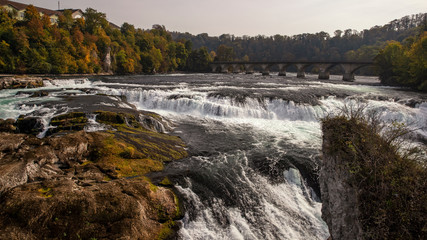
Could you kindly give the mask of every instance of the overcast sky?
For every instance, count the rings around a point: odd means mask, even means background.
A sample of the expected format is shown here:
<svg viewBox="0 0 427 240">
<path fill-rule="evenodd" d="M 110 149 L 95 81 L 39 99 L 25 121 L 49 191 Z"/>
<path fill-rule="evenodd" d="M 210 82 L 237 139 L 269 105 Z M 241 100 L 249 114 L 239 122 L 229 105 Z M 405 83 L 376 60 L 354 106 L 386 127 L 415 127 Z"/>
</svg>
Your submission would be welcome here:
<svg viewBox="0 0 427 240">
<path fill-rule="evenodd" d="M 107 19 L 120 26 L 125 22 L 132 24 L 139 28 L 148 29 L 154 24 L 161 24 L 171 31 L 188 32 L 196 35 L 200 33 L 207 33 L 212 36 L 218 36 L 225 33 L 233 34 L 237 36 L 247 35 L 254 36 L 261 34 L 268 36 L 278 34 L 291 36 L 297 34 L 325 31 L 331 34 L 336 30 L 355 29 L 359 31 L 378 25 L 383 25 L 393 20 L 408 15 L 427 12 L 427 0 L 60 0 L 60 8 L 79 8 L 83 10 L 90 7 L 107 14 Z M 16 0 L 14 1 L 52 9 L 58 9 L 58 0 Z"/>
</svg>

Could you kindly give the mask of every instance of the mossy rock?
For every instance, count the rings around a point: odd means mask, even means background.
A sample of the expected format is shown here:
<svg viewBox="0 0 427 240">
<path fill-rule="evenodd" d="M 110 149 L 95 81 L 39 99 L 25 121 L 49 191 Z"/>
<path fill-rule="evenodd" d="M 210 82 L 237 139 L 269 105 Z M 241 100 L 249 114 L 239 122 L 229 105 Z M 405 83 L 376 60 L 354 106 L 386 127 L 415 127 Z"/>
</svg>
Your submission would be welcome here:
<svg viewBox="0 0 427 240">
<path fill-rule="evenodd" d="M 50 125 L 57 127 L 49 129 L 47 135 L 49 135 L 60 132 L 69 131 L 78 131 L 83 130 L 86 125 L 88 121 L 88 120 L 85 113 L 81 112 L 73 112 L 69 113 L 57 116 L 51 119 Z"/>
<path fill-rule="evenodd" d="M 160 186 L 172 187 L 173 185 L 173 184 L 168 177 L 166 177 L 160 182 L 159 183 Z"/>
<path fill-rule="evenodd" d="M 135 128 L 140 128 L 142 127 L 137 118 L 138 117 L 133 114 L 120 112 L 119 113 L 106 111 L 96 111 L 95 114 L 97 114 L 97 121 L 101 123 L 108 124 L 114 126 L 125 124 L 127 126 Z"/>
<path fill-rule="evenodd" d="M 36 135 L 42 131 L 43 127 L 43 125 L 41 119 L 37 117 L 28 117 L 20 116 L 17 120 L 15 124 L 17 133 L 24 133 L 29 134 Z"/>
<path fill-rule="evenodd" d="M 124 114 L 105 111 L 98 111 L 94 112 L 97 114 L 97 121 L 102 123 L 111 124 L 124 124 L 125 122 L 125 118 Z"/>
</svg>

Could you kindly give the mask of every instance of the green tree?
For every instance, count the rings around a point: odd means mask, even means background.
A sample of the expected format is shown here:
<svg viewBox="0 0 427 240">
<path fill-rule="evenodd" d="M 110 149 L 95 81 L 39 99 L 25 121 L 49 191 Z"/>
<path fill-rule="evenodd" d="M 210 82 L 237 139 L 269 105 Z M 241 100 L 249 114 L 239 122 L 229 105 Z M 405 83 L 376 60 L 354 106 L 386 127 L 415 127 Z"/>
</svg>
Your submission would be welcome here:
<svg viewBox="0 0 427 240">
<path fill-rule="evenodd" d="M 427 32 L 422 33 L 416 40 L 410 39 L 404 46 L 398 42 L 393 41 L 388 43 L 386 47 L 382 49 L 375 59 L 375 62 L 379 70 L 379 74 L 381 82 L 388 85 L 396 85 L 409 87 L 427 92 Z"/>
<path fill-rule="evenodd" d="M 233 61 L 234 57 L 234 51 L 232 47 L 229 47 L 223 44 L 219 46 L 216 52 L 216 57 L 215 61 Z"/>
<path fill-rule="evenodd" d="M 134 73 L 134 60 L 126 55 L 126 51 L 122 50 L 116 55 L 117 69 L 117 73 L 122 74 Z"/>
<path fill-rule="evenodd" d="M 379 76 L 382 83 L 391 85 L 395 85 L 404 83 L 405 79 L 404 78 L 405 72 L 408 66 L 407 65 L 408 58 L 405 55 L 403 47 L 400 43 L 395 41 L 391 41 L 384 49 L 380 50 L 380 52 L 375 59 L 375 63 L 379 68 Z"/>
<path fill-rule="evenodd" d="M 411 76 L 409 84 L 418 88 L 418 90 L 427 91 L 427 30 L 412 46 L 407 53 L 409 60 L 409 72 Z"/>
<path fill-rule="evenodd" d="M 43 48 L 38 51 L 33 48 L 25 50 L 28 51 L 23 55 L 26 56 L 26 65 L 28 66 L 28 70 L 26 70 L 30 73 L 50 73 L 50 72 L 52 68 L 51 64 L 49 64 L 47 59 L 48 57 L 48 52 Z"/>
<path fill-rule="evenodd" d="M 197 50 L 193 50 L 190 54 L 187 60 L 187 70 L 195 72 L 205 72 L 210 71 L 209 65 L 212 61 L 210 55 L 205 47 L 203 47 Z"/>
<path fill-rule="evenodd" d="M 3 40 L 0 43 L 0 72 L 5 73 L 13 72 L 14 71 L 13 60 L 13 56 L 12 51 L 9 44 Z"/>
<path fill-rule="evenodd" d="M 99 12 L 94 9 L 90 8 L 87 8 L 84 13 L 85 30 L 90 33 L 93 34 L 97 31 L 98 28 L 101 28 L 106 29 L 109 25 L 107 19 L 106 21 L 106 17 L 105 13 L 103 13 Z"/>
</svg>

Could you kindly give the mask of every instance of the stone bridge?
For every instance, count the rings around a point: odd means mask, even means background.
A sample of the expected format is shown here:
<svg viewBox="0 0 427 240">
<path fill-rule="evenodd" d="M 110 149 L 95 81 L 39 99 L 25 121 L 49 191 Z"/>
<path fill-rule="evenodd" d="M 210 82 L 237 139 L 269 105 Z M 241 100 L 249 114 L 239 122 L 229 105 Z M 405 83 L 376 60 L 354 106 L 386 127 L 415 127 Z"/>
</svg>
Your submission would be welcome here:
<svg viewBox="0 0 427 240">
<path fill-rule="evenodd" d="M 343 81 L 354 81 L 354 73 L 359 69 L 366 66 L 372 66 L 374 62 L 357 62 L 335 61 L 291 61 L 269 62 L 250 62 L 236 61 L 234 62 L 214 62 L 210 64 L 212 72 L 216 72 L 227 73 L 230 71 L 234 73 L 240 73 L 243 68 L 246 74 L 254 74 L 254 68 L 258 67 L 263 75 L 269 75 L 271 66 L 277 66 L 279 70 L 279 76 L 286 76 L 286 71 L 288 67 L 293 66 L 297 67 L 297 78 L 305 78 L 305 69 L 310 66 L 318 68 L 319 72 L 318 79 L 329 79 L 330 73 L 330 69 L 338 65 L 342 68 L 343 72 Z"/>
</svg>

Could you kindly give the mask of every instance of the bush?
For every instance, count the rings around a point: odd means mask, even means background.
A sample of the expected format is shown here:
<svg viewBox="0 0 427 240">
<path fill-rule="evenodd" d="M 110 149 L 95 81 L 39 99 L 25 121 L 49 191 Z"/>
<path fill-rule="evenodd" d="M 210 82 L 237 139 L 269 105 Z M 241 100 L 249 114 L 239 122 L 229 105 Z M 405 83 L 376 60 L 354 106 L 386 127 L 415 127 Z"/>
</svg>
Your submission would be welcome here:
<svg viewBox="0 0 427 240">
<path fill-rule="evenodd" d="M 360 222 L 363 228 L 366 239 L 427 239 L 427 170 L 415 153 L 414 149 L 403 151 L 401 137 L 410 131 L 403 124 L 395 123 L 388 125 L 382 124 L 374 114 L 365 115 L 363 109 L 347 109 L 341 116 L 327 117 L 322 120 L 322 129 L 329 142 L 333 143 L 328 149 L 324 149 L 325 153 L 345 159 L 343 163 L 351 176 L 349 184 L 356 188 L 358 199 L 358 206 L 360 213 Z"/>
</svg>

